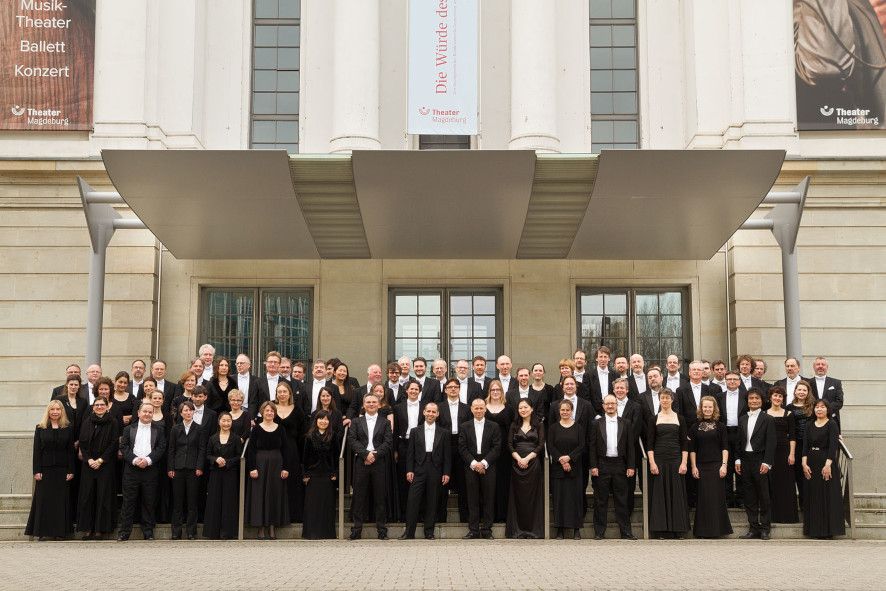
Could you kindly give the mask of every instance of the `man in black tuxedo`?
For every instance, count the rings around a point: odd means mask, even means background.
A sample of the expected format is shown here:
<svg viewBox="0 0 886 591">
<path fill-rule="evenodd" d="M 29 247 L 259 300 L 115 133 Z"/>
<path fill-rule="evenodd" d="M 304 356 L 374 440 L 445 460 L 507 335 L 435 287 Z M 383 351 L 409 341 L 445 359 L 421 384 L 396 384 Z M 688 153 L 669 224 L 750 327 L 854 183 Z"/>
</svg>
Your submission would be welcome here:
<svg viewBox="0 0 886 591">
<path fill-rule="evenodd" d="M 258 379 L 258 405 L 255 410 L 256 412 L 264 401 L 276 401 L 276 388 L 280 381 L 288 381 L 280 375 L 279 368 L 282 357 L 278 351 L 271 351 L 266 354 L 265 369 L 265 377 Z"/>
<path fill-rule="evenodd" d="M 578 349 L 574 352 L 572 360 L 574 365 L 573 371 L 573 375 L 576 379 L 579 393 L 584 392 L 590 392 L 591 376 L 591 372 L 587 371 L 587 355 L 582 349 Z"/>
<path fill-rule="evenodd" d="M 367 394 L 371 392 L 373 386 L 383 382 L 383 374 L 381 366 L 377 364 L 370 364 L 367 369 L 367 383 L 362 387 L 358 385 L 352 402 L 349 409 L 341 411 L 351 420 L 363 413 L 363 397 Z"/>
<path fill-rule="evenodd" d="M 469 381 L 468 392 L 468 405 L 475 399 L 480 398 L 485 399 L 488 393 L 488 388 L 492 379 L 485 374 L 487 362 L 483 356 L 478 355 L 473 358 L 472 363 L 473 373 Z"/>
<path fill-rule="evenodd" d="M 712 373 L 709 385 L 714 392 L 713 387 L 719 388 L 722 392 L 726 391 L 725 377 L 727 370 L 725 362 L 721 360 L 715 360 L 711 365 Z"/>
<path fill-rule="evenodd" d="M 746 539 L 759 538 L 765 540 L 770 539 L 771 517 L 769 482 L 768 474 L 774 462 L 775 456 L 776 435 L 774 419 L 762 410 L 762 394 L 752 387 L 747 396 L 748 412 L 739 419 L 739 437 L 740 447 L 739 454 L 735 461 L 735 470 L 743 476 L 744 490 L 744 502 L 749 524 L 749 531 L 741 538 Z"/>
<path fill-rule="evenodd" d="M 255 375 L 251 373 L 251 362 L 249 357 L 244 354 L 239 354 L 235 359 L 237 388 L 243 395 L 244 402 L 243 407 L 246 412 L 253 417 L 257 416 L 260 404 L 259 385 L 259 380 Z"/>
<path fill-rule="evenodd" d="M 511 374 L 512 366 L 512 361 L 510 357 L 506 355 L 502 355 L 497 358 L 496 365 L 497 373 L 496 378 L 502 383 L 504 395 L 517 390 L 517 380 L 515 380 Z"/>
<path fill-rule="evenodd" d="M 792 403 L 794 398 L 794 393 L 796 386 L 801 380 L 806 380 L 800 374 L 800 366 L 797 359 L 790 357 L 785 360 L 784 364 L 786 377 L 778 380 L 772 385 L 781 387 L 785 392 L 783 405 L 786 406 Z M 770 387 L 768 383 L 766 388 Z"/>
<path fill-rule="evenodd" d="M 301 410 L 305 417 L 310 417 L 317 409 L 319 405 L 319 395 L 322 388 L 328 386 L 331 393 L 337 409 L 341 409 L 342 405 L 338 387 L 326 379 L 326 363 L 322 360 L 315 360 L 312 365 L 310 381 L 303 386 L 303 393 L 295 398 L 301 406 Z M 343 416 L 347 414 L 348 409 L 342 409 Z M 359 397 L 355 396 L 355 400 Z"/>
<path fill-rule="evenodd" d="M 714 396 L 720 409 L 720 420 L 727 426 L 727 439 L 730 458 L 734 459 L 739 457 L 740 447 L 739 420 L 747 411 L 747 394 L 741 391 L 741 381 L 738 373 L 730 370 L 725 373 L 726 392 L 715 393 Z M 741 473 L 736 472 L 734 461 L 729 463 L 727 475 L 725 482 L 727 502 L 731 507 L 741 507 L 744 494 L 744 489 Z"/>
<path fill-rule="evenodd" d="M 603 539 L 607 523 L 607 515 L 609 495 L 613 495 L 616 517 L 622 539 L 636 539 L 631 530 L 628 506 L 628 496 L 634 492 L 629 489 L 628 478 L 635 476 L 635 449 L 631 423 L 617 415 L 618 402 L 615 395 L 607 395 L 604 399 L 604 407 L 605 415 L 595 420 L 588 435 L 588 458 L 594 490 L 594 518 L 595 540 Z M 618 387 L 626 388 L 623 383 Z"/>
<path fill-rule="evenodd" d="M 386 523 L 387 513 L 385 499 L 387 468 L 393 445 L 393 437 L 389 422 L 378 414 L 379 400 L 376 395 L 368 394 L 363 397 L 364 414 L 354 419 L 348 432 L 348 445 L 356 456 L 354 464 L 352 503 L 351 509 L 353 525 L 349 539 L 355 540 L 361 537 L 368 504 L 368 496 L 371 489 L 375 508 L 376 525 L 378 540 L 388 540 Z"/>
<path fill-rule="evenodd" d="M 602 403 L 603 396 L 611 392 L 611 384 L 614 380 L 614 373 L 611 374 L 608 367 L 611 356 L 609 348 L 605 346 L 601 346 L 597 350 L 595 355 L 596 365 L 590 372 L 591 374 L 589 392 L 590 400 L 596 415 L 604 415 Z"/>
<path fill-rule="evenodd" d="M 131 379 L 127 387 L 127 391 L 135 396 L 139 392 L 142 383 L 145 376 L 146 368 L 147 367 L 145 361 L 141 359 L 135 359 L 131 365 Z"/>
<path fill-rule="evenodd" d="M 424 405 L 420 399 L 420 384 L 416 381 L 406 383 L 406 398 L 393 407 L 394 420 L 393 437 L 397 480 L 399 492 L 400 513 L 405 515 L 407 499 L 410 485 L 406 477 L 407 469 L 407 450 L 410 434 L 421 422 Z"/>
<path fill-rule="evenodd" d="M 447 431 L 436 423 L 439 414 L 437 402 L 430 401 L 423 407 L 424 422 L 411 430 L 406 451 L 406 480 L 410 483 L 406 513 L 406 527 L 399 539 L 414 539 L 421 505 L 425 507 L 424 524 L 424 537 L 430 540 L 435 538 L 434 529 L 440 494 L 449 481 L 451 472 L 451 449 L 448 439 Z"/>
<path fill-rule="evenodd" d="M 612 393 L 613 383 L 619 378 L 623 378 L 627 379 L 630 375 L 629 370 L 629 365 L 627 357 L 623 356 L 616 356 L 613 362 L 613 367 L 614 373 L 610 381 L 610 393 Z"/>
<path fill-rule="evenodd" d="M 465 477 L 468 500 L 469 520 L 469 531 L 464 539 L 493 538 L 491 528 L 494 515 L 496 476 L 496 462 L 501 451 L 501 434 L 498 426 L 495 422 L 485 420 L 486 403 L 483 399 L 475 399 L 471 404 L 471 413 L 474 418 L 460 425 L 458 447 L 459 453 L 465 465 Z"/>
<path fill-rule="evenodd" d="M 738 357 L 738 365 L 739 375 L 741 382 L 740 388 L 746 395 L 751 388 L 757 389 L 760 393 L 763 399 L 763 409 L 765 410 L 769 407 L 768 396 L 768 387 L 766 383 L 759 379 L 753 376 L 754 360 L 750 355 L 744 354 Z"/>
<path fill-rule="evenodd" d="M 645 361 L 642 355 L 635 353 L 630 356 L 629 362 L 631 370 L 628 382 L 628 397 L 633 400 L 639 403 L 640 396 L 646 392 L 649 388 L 645 371 Z"/>
<path fill-rule="evenodd" d="M 125 427 L 121 439 L 120 449 L 123 455 L 124 473 L 123 472 L 121 522 L 119 530 L 118 541 L 126 541 L 130 538 L 134 517 L 135 505 L 140 496 L 141 525 L 144 540 L 154 539 L 155 516 L 154 511 L 158 481 L 157 464 L 163 457 L 167 446 L 164 429 L 153 421 L 153 407 L 149 402 L 143 402 L 138 409 L 138 420 Z"/>
<path fill-rule="evenodd" d="M 438 521 L 447 521 L 447 499 L 449 494 L 453 493 L 457 495 L 460 522 L 467 522 L 469 515 L 468 508 L 464 465 L 458 449 L 459 435 L 462 425 L 471 420 L 470 406 L 460 401 L 460 383 L 458 379 L 450 378 L 444 386 L 446 400 L 439 405 L 440 410 L 438 422 L 439 426 L 449 434 L 450 453 L 452 466 L 450 481 L 441 497 L 438 509 Z"/>
<path fill-rule="evenodd" d="M 650 420 L 654 420 L 660 409 L 659 395 L 662 388 L 662 384 L 663 378 L 661 369 L 657 366 L 652 366 L 647 371 L 647 377 L 648 389 L 640 397 L 644 413 L 644 423 L 649 424 Z"/>
<path fill-rule="evenodd" d="M 752 373 L 753 377 L 757 378 L 764 383 L 768 389 L 773 384 L 770 384 L 763 379 L 765 375 L 767 370 L 767 365 L 764 359 L 758 358 L 754 358 L 754 365 Z"/>
<path fill-rule="evenodd" d="M 180 384 L 167 380 L 167 367 L 165 361 L 157 359 L 153 362 L 151 368 L 151 375 L 154 379 L 156 383 L 156 391 L 163 392 L 164 397 L 163 408 L 164 415 L 171 414 L 172 401 L 183 393 L 183 389 Z M 136 397 L 140 399 L 144 397 L 144 389 L 142 384 Z"/>
<path fill-rule="evenodd" d="M 680 358 L 676 355 L 672 354 L 666 358 L 666 372 L 663 376 L 663 381 L 662 386 L 669 389 L 674 393 L 683 385 L 688 382 L 688 378 L 684 373 L 680 372 L 681 364 Z M 676 405 L 677 401 L 675 398 L 674 402 Z"/>
<path fill-rule="evenodd" d="M 628 384 L 632 379 L 618 378 L 613 385 L 614 394 L 617 404 L 617 416 L 626 421 L 630 427 L 631 438 L 634 449 L 635 467 L 642 457 L 642 450 L 640 446 L 640 435 L 645 429 L 645 417 L 640 403 L 630 399 L 628 393 Z M 635 468 L 634 474 L 627 477 L 628 495 L 627 499 L 629 520 L 635 507 L 635 494 L 637 477 L 643 478 Z"/>
<path fill-rule="evenodd" d="M 66 386 L 68 378 L 75 375 L 79 378 L 81 377 L 81 369 L 79 365 L 75 364 L 71 364 L 66 369 L 66 375 L 65 382 L 54 388 L 51 393 L 51 399 L 53 399 L 67 395 Z M 81 383 L 80 389 L 78 395 L 79 398 L 86 400 L 86 385 Z"/>
<path fill-rule="evenodd" d="M 814 375 L 812 379 L 808 380 L 811 388 L 811 394 L 817 399 L 823 399 L 828 403 L 832 417 L 835 421 L 838 427 L 840 426 L 840 417 L 839 412 L 844 403 L 844 394 L 841 380 L 828 376 L 829 363 L 825 357 L 820 356 L 815 358 L 813 365 Z"/>
<path fill-rule="evenodd" d="M 400 380 L 401 375 L 400 370 L 400 364 L 393 362 L 388 364 L 387 369 L 388 380 L 386 384 L 385 392 L 388 399 L 388 403 L 392 407 L 405 398 L 405 389 L 404 384 Z"/>
<path fill-rule="evenodd" d="M 435 359 L 432 363 L 432 376 L 427 377 L 422 388 L 420 398 L 423 403 L 432 402 L 441 402 L 446 398 L 443 391 L 447 377 L 447 364 L 445 360 L 441 359 Z"/>
<path fill-rule="evenodd" d="M 187 536 L 189 540 L 196 539 L 197 529 L 197 509 L 199 489 L 199 480 L 203 475 L 205 459 L 205 441 L 200 426 L 193 421 L 194 405 L 192 401 L 186 400 L 180 404 L 178 412 L 181 422 L 173 426 L 170 434 L 167 473 L 173 484 L 173 507 L 171 523 L 171 539 L 176 540 L 182 538 L 182 518 L 185 507 Z"/>
<path fill-rule="evenodd" d="M 517 416 L 517 408 L 520 400 L 527 399 L 529 403 L 533 408 L 533 412 L 539 420 L 544 420 L 544 392 L 535 390 L 530 387 L 530 372 L 528 368 L 524 367 L 517 368 L 516 377 L 517 389 L 507 392 L 506 401 L 511 408 L 514 416 Z"/>
</svg>

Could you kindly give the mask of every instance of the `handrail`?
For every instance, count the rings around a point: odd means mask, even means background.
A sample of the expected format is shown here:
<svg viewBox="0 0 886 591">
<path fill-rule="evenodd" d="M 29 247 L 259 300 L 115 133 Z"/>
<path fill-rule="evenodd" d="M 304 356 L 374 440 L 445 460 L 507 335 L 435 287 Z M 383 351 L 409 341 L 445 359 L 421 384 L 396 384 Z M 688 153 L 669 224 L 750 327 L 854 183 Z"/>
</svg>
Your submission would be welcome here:
<svg viewBox="0 0 886 591">
<path fill-rule="evenodd" d="M 642 471 L 642 511 L 643 539 L 648 540 L 650 536 L 648 515 L 649 509 L 648 488 L 649 482 L 648 459 L 646 451 L 642 441 L 643 440 L 638 438 L 642 459 L 641 467 Z M 630 494 L 634 494 L 633 490 Z"/>
<path fill-rule="evenodd" d="M 245 480 L 246 472 L 245 457 L 250 440 L 248 438 L 243 446 L 243 450 L 241 454 L 239 476 L 239 482 L 238 535 L 237 539 L 242 541 L 244 538 L 245 502 Z"/>
<path fill-rule="evenodd" d="M 855 512 L 854 489 L 854 478 L 852 468 L 854 458 L 842 438 L 839 441 L 839 446 L 838 465 L 840 469 L 841 477 L 841 491 L 844 501 L 844 509 L 848 518 L 848 531 L 850 540 L 855 538 Z"/>
<path fill-rule="evenodd" d="M 545 442 L 544 451 L 543 473 L 544 483 L 544 539 L 550 539 L 550 529 L 551 525 L 550 510 L 550 463 L 551 459 L 548 453 L 547 446 Z"/>
<path fill-rule="evenodd" d="M 344 525 L 345 521 L 344 514 L 344 500 L 346 483 L 345 482 L 345 451 L 348 445 L 348 437 L 349 425 L 345 427 L 343 434 L 341 446 L 338 462 L 338 539 L 345 539 Z"/>
</svg>

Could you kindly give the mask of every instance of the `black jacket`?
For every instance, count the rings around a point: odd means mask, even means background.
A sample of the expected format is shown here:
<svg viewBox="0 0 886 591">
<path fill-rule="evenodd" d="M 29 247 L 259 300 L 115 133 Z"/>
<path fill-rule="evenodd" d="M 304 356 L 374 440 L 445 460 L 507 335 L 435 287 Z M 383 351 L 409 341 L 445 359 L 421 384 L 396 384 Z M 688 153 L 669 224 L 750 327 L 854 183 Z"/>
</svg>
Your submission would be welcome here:
<svg viewBox="0 0 886 591">
<path fill-rule="evenodd" d="M 459 428 L 458 450 L 461 458 L 468 465 L 473 461 L 485 460 L 488 465 L 489 469 L 493 468 L 501 452 L 501 434 L 498 424 L 491 420 L 484 420 L 484 424 L 479 455 L 477 451 L 477 442 L 473 418 L 461 424 Z"/>
<path fill-rule="evenodd" d="M 417 468 L 422 466 L 427 459 L 424 427 L 425 421 L 421 421 L 418 426 L 412 429 L 408 441 L 406 456 L 406 472 L 415 472 Z M 435 427 L 434 440 L 431 455 L 431 460 L 435 467 L 444 475 L 451 475 L 451 447 L 446 436 L 448 432 L 438 424 Z"/>
<path fill-rule="evenodd" d="M 606 416 L 595 419 L 588 434 L 588 467 L 592 469 L 598 467 L 602 459 L 606 457 L 607 448 L 606 427 Z M 617 430 L 617 448 L 618 458 L 624 460 L 626 469 L 635 468 L 636 461 L 634 439 L 631 424 L 623 418 L 617 418 L 618 425 Z"/>
<path fill-rule="evenodd" d="M 183 469 L 204 469 L 205 461 L 205 446 L 207 440 L 204 436 L 200 425 L 192 421 L 189 431 L 186 433 L 183 423 L 175 424 L 171 430 L 168 448 L 168 470 L 173 471 Z"/>
<path fill-rule="evenodd" d="M 382 459 L 392 455 L 393 447 L 393 436 L 389 421 L 379 413 L 377 417 L 374 431 L 371 435 L 377 458 Z M 369 440 L 368 425 L 365 415 L 353 420 L 347 435 L 348 443 L 354 454 L 362 460 L 366 459 L 368 455 L 367 447 Z"/>
<path fill-rule="evenodd" d="M 747 455 L 746 447 L 749 439 L 754 452 L 763 452 L 763 463 L 773 466 L 775 459 L 776 432 L 773 418 L 761 409 L 758 416 L 753 432 L 749 434 L 748 430 L 749 414 L 744 414 L 739 419 L 739 457 L 743 462 Z"/>
<path fill-rule="evenodd" d="M 148 457 L 151 462 L 151 467 L 156 466 L 164 456 L 167 446 L 166 437 L 163 428 L 157 423 L 152 421 L 151 426 L 151 452 Z M 136 421 L 125 427 L 121 438 L 120 449 L 123 455 L 124 466 L 133 466 L 132 462 L 135 460 L 134 448 L 138 427 L 140 421 Z"/>
</svg>

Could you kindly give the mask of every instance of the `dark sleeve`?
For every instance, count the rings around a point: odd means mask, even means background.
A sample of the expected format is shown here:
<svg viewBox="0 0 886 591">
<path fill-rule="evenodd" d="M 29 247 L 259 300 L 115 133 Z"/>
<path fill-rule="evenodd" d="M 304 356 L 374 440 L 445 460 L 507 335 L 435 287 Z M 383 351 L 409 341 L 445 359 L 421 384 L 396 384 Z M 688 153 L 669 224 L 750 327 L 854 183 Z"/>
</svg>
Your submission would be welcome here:
<svg viewBox="0 0 886 591">
<path fill-rule="evenodd" d="M 368 454 L 368 452 L 364 446 L 360 446 L 357 436 L 357 422 L 352 422 L 348 430 L 347 437 L 347 443 L 350 448 L 361 460 L 365 460 Z"/>
<path fill-rule="evenodd" d="M 656 415 L 652 414 L 646 418 L 651 418 L 651 420 L 648 420 L 646 427 L 646 435 L 647 445 L 646 449 L 647 453 L 654 450 L 656 439 Z"/>
<path fill-rule="evenodd" d="M 803 441 L 803 445 L 802 449 L 801 456 L 804 457 L 808 456 L 809 440 L 809 435 L 810 425 L 814 424 L 814 421 L 807 420 L 805 424 Z"/>
<path fill-rule="evenodd" d="M 586 433 L 582 438 L 582 442 L 586 442 L 587 450 L 587 466 L 590 470 L 598 467 L 597 449 L 597 439 L 595 431 L 598 428 L 596 424 L 597 419 L 594 419 L 590 424 L 589 428 Z"/>
<path fill-rule="evenodd" d="M 42 471 L 42 443 L 40 437 L 41 433 L 41 429 L 38 425 L 35 429 L 33 444 L 32 465 L 34 474 L 41 473 Z"/>
<path fill-rule="evenodd" d="M 164 428 L 160 428 L 156 443 L 150 455 L 151 464 L 154 465 L 163 457 L 166 451 L 167 444 L 167 440 Z"/>
<path fill-rule="evenodd" d="M 458 450 L 465 464 L 469 465 L 474 459 L 473 455 L 468 448 L 466 429 L 462 428 L 464 426 L 460 426 L 458 436 Z"/>
<path fill-rule="evenodd" d="M 629 421 L 627 424 L 628 431 L 626 441 L 626 456 L 627 464 L 626 468 L 631 469 L 636 469 L 636 445 L 634 441 L 633 442 L 630 436 L 631 432 L 631 425 Z"/>
<path fill-rule="evenodd" d="M 206 446 L 205 453 L 205 459 L 208 469 L 212 469 L 217 467 L 216 461 L 219 456 L 220 440 L 213 436 L 209 440 Z"/>
<path fill-rule="evenodd" d="M 107 447 L 102 453 L 101 457 L 105 463 L 109 463 L 116 459 L 117 454 L 119 447 L 120 427 L 117 420 L 110 420 L 110 441 Z"/>
<path fill-rule="evenodd" d="M 127 464 L 131 464 L 135 458 L 133 452 L 134 442 L 131 441 L 130 429 L 128 428 L 124 428 L 120 443 L 120 450 L 123 454 L 123 461 Z"/>
<path fill-rule="evenodd" d="M 723 450 L 728 450 L 728 438 L 727 429 L 724 424 L 718 422 L 717 425 L 721 454 Z"/>
<path fill-rule="evenodd" d="M 508 433 L 507 444 L 509 455 L 515 452 L 513 441 L 518 429 L 521 427 L 516 423 L 512 423 L 509 429 Z"/>
<path fill-rule="evenodd" d="M 839 430 L 834 420 L 828 420 L 828 458 L 831 459 L 833 464 L 836 464 L 838 460 L 839 444 Z"/>
<path fill-rule="evenodd" d="M 293 473 L 292 466 L 292 459 L 293 451 L 290 445 L 283 425 L 279 425 L 277 431 L 280 444 L 280 448 L 283 461 L 282 469 Z"/>
<path fill-rule="evenodd" d="M 556 435 L 556 430 L 553 425 L 549 428 L 546 437 L 546 441 L 548 449 L 548 455 L 555 461 L 562 455 L 557 448 Z"/>
<path fill-rule="evenodd" d="M 538 433 L 538 445 L 533 450 L 537 457 L 542 458 L 544 454 L 545 436 L 545 430 L 543 425 L 540 421 L 537 427 Z"/>
<path fill-rule="evenodd" d="M 502 438 L 501 430 L 496 422 L 488 422 L 488 424 L 495 425 L 491 432 L 492 438 L 492 446 L 491 448 L 484 458 L 488 464 L 492 464 L 497 461 L 500 455 L 502 447 L 501 436 Z"/>
<path fill-rule="evenodd" d="M 796 441 L 796 426 L 795 419 L 792 412 L 785 411 L 785 418 L 787 422 L 788 430 L 788 441 Z"/>
<path fill-rule="evenodd" d="M 68 438 L 65 445 L 67 452 L 68 459 L 67 464 L 67 473 L 74 473 L 76 460 L 76 451 L 74 447 L 75 435 L 74 428 L 69 429 Z"/>
<path fill-rule="evenodd" d="M 569 455 L 571 464 L 576 464 L 585 452 L 586 446 L 586 430 L 584 426 L 576 423 L 576 427 L 578 427 L 578 445 Z"/>
<path fill-rule="evenodd" d="M 226 467 L 234 469 L 239 466 L 243 449 L 243 444 L 238 437 L 232 433 L 229 437 L 232 437 L 233 441 L 232 448 L 233 452 L 230 458 L 225 458 L 226 462 Z"/>
<path fill-rule="evenodd" d="M 774 466 L 775 458 L 776 434 L 774 419 L 767 420 L 766 431 L 766 436 L 764 456 L 764 462 L 770 466 Z"/>
<path fill-rule="evenodd" d="M 445 434 L 442 441 L 443 449 L 443 457 L 444 461 L 443 470 L 443 475 L 451 475 L 452 471 L 452 457 L 451 446 L 449 442 L 449 434 Z"/>
<path fill-rule="evenodd" d="M 414 451 L 416 437 L 415 437 L 414 432 L 411 437 L 407 440 L 406 447 L 406 472 L 414 472 L 414 468 L 415 450 Z M 413 432 L 419 428 L 417 427 L 412 430 Z"/>
<path fill-rule="evenodd" d="M 842 381 L 838 380 L 834 380 L 836 381 L 834 392 L 833 402 L 831 410 L 833 412 L 837 412 L 843 407 L 844 401 L 844 394 L 842 386 Z M 822 397 L 824 395 L 822 392 Z"/>
<path fill-rule="evenodd" d="M 378 420 L 384 420 L 383 437 L 383 443 L 377 447 L 377 452 L 379 456 L 392 456 L 393 448 L 393 433 L 389 421 L 384 417 L 379 414 Z M 372 437 L 372 433 L 368 436 Z"/>
<path fill-rule="evenodd" d="M 692 452 L 697 452 L 697 442 L 698 422 L 693 427 L 689 429 L 686 436 L 687 444 L 687 451 Z"/>
<path fill-rule="evenodd" d="M 248 441 L 246 456 L 246 468 L 248 472 L 256 469 L 257 440 L 258 436 L 257 430 L 261 428 L 257 425 L 252 427 Z"/>
<path fill-rule="evenodd" d="M 688 444 L 686 420 L 683 416 L 678 414 L 679 431 L 680 447 L 681 451 L 688 451 Z"/>
</svg>

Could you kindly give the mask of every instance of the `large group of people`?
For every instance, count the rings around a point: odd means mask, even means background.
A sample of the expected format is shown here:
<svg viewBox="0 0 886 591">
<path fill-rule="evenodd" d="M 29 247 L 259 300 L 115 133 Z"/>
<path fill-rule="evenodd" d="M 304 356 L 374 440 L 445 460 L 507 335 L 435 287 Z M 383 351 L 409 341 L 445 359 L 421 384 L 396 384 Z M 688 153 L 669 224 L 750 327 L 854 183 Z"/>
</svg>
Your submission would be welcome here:
<svg viewBox="0 0 886 591">
<path fill-rule="evenodd" d="M 647 478 L 649 528 L 655 537 L 717 538 L 733 534 L 727 508 L 744 507 L 749 529 L 742 537 L 768 539 L 772 523 L 799 523 L 802 508 L 803 532 L 810 537 L 827 538 L 845 534 L 838 458 L 843 384 L 828 374 L 827 359 L 815 358 L 813 377 L 803 379 L 797 359 L 785 360 L 785 377 L 772 384 L 764 382 L 765 363 L 743 354 L 732 371 L 724 361 L 693 360 L 684 374 L 679 357 L 670 354 L 664 367 L 647 366 L 641 355 L 615 356 L 603 345 L 593 352 L 593 367 L 581 349 L 559 362 L 557 384 L 547 384 L 544 364 L 514 368 L 508 355 L 497 357 L 493 378 L 482 355 L 456 361 L 452 378 L 446 360 L 403 357 L 384 366 L 370 365 L 362 386 L 340 359 L 293 362 L 273 350 L 266 355 L 262 377 L 253 373 L 250 358 L 242 353 L 233 361 L 216 355 L 212 345 L 204 345 L 178 380 L 168 379 L 166 362 L 137 360 L 110 380 L 98 365 L 88 366 L 84 382 L 78 364 L 69 365 L 64 384 L 54 389 L 34 436 L 33 467 L 35 487 L 26 534 L 43 539 L 65 539 L 78 530 L 87 541 L 117 533 L 118 541 L 128 540 L 137 522 L 145 539 L 153 539 L 156 522 L 170 522 L 172 539 L 202 537 L 226 540 L 238 536 L 240 504 L 258 539 L 275 539 L 278 527 L 300 522 L 304 539 L 335 538 L 337 488 L 352 486 L 350 539 L 362 538 L 364 522 L 374 522 L 378 539 L 388 539 L 388 522 L 405 522 L 402 539 L 412 539 L 421 520 L 423 537 L 433 540 L 437 523 L 447 521 L 450 495 L 457 497 L 456 521 L 468 523 L 466 538 L 493 538 L 493 523 L 504 523 L 507 538 L 544 538 L 544 463 L 548 460 L 554 537 L 579 539 L 589 509 L 588 486 L 593 489 L 593 538 L 605 538 L 611 497 L 620 538 L 635 539 L 631 526 L 638 483 Z M 239 499 L 241 461 L 247 476 L 246 499 Z M 339 456 L 346 458 L 346 482 L 339 482 Z"/>
</svg>

